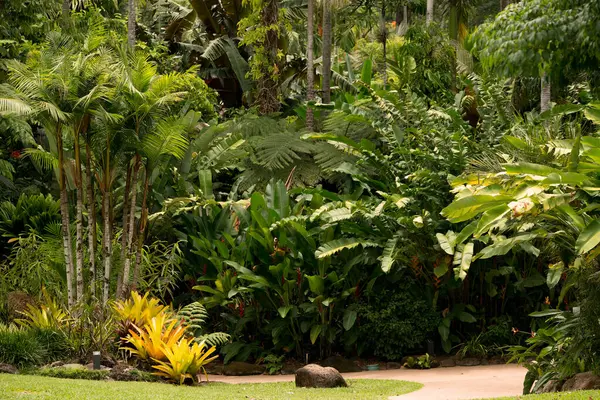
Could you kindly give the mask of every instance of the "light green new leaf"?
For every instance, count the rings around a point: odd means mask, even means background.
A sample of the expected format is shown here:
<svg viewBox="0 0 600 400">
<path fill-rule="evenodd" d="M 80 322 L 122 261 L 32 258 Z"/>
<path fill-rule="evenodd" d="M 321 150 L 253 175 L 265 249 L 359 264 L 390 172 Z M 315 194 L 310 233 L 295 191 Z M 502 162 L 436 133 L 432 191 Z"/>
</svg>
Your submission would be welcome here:
<svg viewBox="0 0 600 400">
<path fill-rule="evenodd" d="M 373 247 L 380 246 L 376 243 L 363 241 L 357 238 L 343 238 L 328 242 L 318 248 L 315 253 L 315 257 L 320 259 L 328 257 L 337 253 L 345 249 L 350 249 L 354 248 L 358 246 L 369 247 Z"/>
<path fill-rule="evenodd" d="M 380 258 L 382 271 L 386 273 L 389 272 L 394 262 L 393 256 L 398 242 L 398 236 L 392 238 L 387 241 Z"/>
<path fill-rule="evenodd" d="M 493 225 L 511 211 L 507 204 L 503 204 L 498 206 L 483 213 L 478 223 L 477 228 L 473 234 L 474 237 L 478 237 L 482 234 L 488 232 Z"/>
<path fill-rule="evenodd" d="M 453 231 L 447 231 L 446 235 L 439 233 L 436 234 L 436 237 L 440 246 L 447 254 L 452 255 L 454 254 L 454 249 L 456 244 L 456 240 L 457 236 Z"/>
<path fill-rule="evenodd" d="M 554 168 L 543 165 L 531 163 L 521 162 L 520 163 L 508 164 L 503 164 L 504 169 L 508 174 L 515 175 L 525 174 L 540 177 L 545 177 L 552 173 L 560 172 Z"/>
<path fill-rule="evenodd" d="M 456 252 L 455 252 L 453 264 L 456 266 L 454 270 L 456 278 L 463 280 L 466 278 L 468 271 L 470 267 L 473 256 L 474 249 L 474 245 L 471 241 L 463 246 L 462 245 L 458 247 Z"/>
<path fill-rule="evenodd" d="M 309 283 L 310 290 L 317 295 L 322 295 L 324 291 L 324 279 L 321 277 L 317 275 L 312 275 L 314 276 L 307 276 Z"/>
<path fill-rule="evenodd" d="M 575 247 L 577 254 L 581 255 L 586 253 L 595 248 L 600 242 L 600 221 L 596 219 L 590 223 L 580 235 L 577 240 Z"/>
<path fill-rule="evenodd" d="M 289 312 L 293 307 L 294 306 L 285 306 L 283 307 L 279 307 L 278 310 L 279 313 L 282 318 L 285 318 Z"/>
<path fill-rule="evenodd" d="M 205 198 L 209 199 L 213 198 L 213 191 L 212 172 L 209 170 L 198 170 L 199 183 L 200 189 Z"/>
<path fill-rule="evenodd" d="M 550 289 L 554 288 L 559 282 L 561 277 L 564 270 L 564 266 L 563 262 L 559 262 L 548 266 L 550 267 L 548 271 L 546 283 Z"/>
<path fill-rule="evenodd" d="M 459 199 L 442 210 L 441 214 L 447 218 L 451 223 L 456 223 L 468 220 L 487 210 L 497 207 L 512 200 L 512 197 L 503 195 L 499 195 L 495 196 L 491 195 L 475 195 Z"/>
<path fill-rule="evenodd" d="M 512 248 L 521 243 L 530 241 L 538 237 L 538 234 L 530 233 L 526 233 L 528 234 L 523 234 L 507 239 L 496 242 L 480 251 L 476 257 L 477 258 L 485 259 L 490 258 L 494 256 L 504 255 L 508 253 Z"/>
</svg>

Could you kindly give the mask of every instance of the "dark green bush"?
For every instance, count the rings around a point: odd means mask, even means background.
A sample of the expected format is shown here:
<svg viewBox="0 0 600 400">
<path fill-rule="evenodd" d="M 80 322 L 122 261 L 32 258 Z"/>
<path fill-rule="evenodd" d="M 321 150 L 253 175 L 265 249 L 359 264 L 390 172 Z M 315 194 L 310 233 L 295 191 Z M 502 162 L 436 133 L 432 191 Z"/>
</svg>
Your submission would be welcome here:
<svg viewBox="0 0 600 400">
<path fill-rule="evenodd" d="M 381 291 L 370 296 L 367 302 L 360 304 L 358 308 L 359 322 L 359 336 L 358 343 L 363 346 L 362 353 L 367 353 L 390 360 L 398 360 L 408 353 L 422 349 L 427 339 L 433 335 L 439 322 L 439 317 L 431 305 L 426 300 L 407 290 L 409 286 L 404 286 L 395 291 Z"/>
</svg>

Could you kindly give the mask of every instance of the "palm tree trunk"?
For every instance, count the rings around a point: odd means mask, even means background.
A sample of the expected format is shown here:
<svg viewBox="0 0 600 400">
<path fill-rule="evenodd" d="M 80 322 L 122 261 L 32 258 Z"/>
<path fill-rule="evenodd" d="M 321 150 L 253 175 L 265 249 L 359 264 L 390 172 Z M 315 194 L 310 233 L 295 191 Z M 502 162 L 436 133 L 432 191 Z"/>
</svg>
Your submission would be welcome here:
<svg viewBox="0 0 600 400">
<path fill-rule="evenodd" d="M 137 183 L 141 162 L 141 158 L 139 154 L 136 154 L 134 163 L 131 186 L 129 217 L 127 232 L 128 233 L 126 246 L 127 250 L 123 270 L 123 276 L 120 288 L 118 290 L 118 297 L 123 298 L 129 286 L 130 281 L 131 263 L 134 252 L 134 247 L 135 219 L 135 215 L 137 196 Z"/>
<path fill-rule="evenodd" d="M 71 5 L 72 1 L 70 0 L 63 0 L 62 5 L 62 16 L 66 18 L 67 17 L 69 16 L 71 9 Z"/>
<path fill-rule="evenodd" d="M 331 7 L 331 0 L 323 0 L 323 15 L 322 58 L 322 103 L 331 103 L 331 86 L 330 82 L 331 74 L 331 61 L 332 39 L 332 30 Z"/>
<path fill-rule="evenodd" d="M 266 30 L 265 40 L 263 44 L 265 53 L 266 65 L 270 68 L 278 65 L 278 52 L 279 30 L 272 27 L 277 27 L 279 23 L 279 5 L 278 0 L 265 0 L 261 13 L 261 20 L 260 25 Z M 263 71 L 262 75 L 257 81 L 257 101 L 259 112 L 264 115 L 276 112 L 280 109 L 279 94 L 279 74 L 269 70 L 270 71 Z"/>
<path fill-rule="evenodd" d="M 60 205 L 61 217 L 61 227 L 63 243 L 63 250 L 65 261 L 65 266 L 67 289 L 68 307 L 71 308 L 74 304 L 73 281 L 74 270 L 72 254 L 72 249 L 70 228 L 69 211 L 64 166 L 64 157 L 61 125 L 59 124 L 57 127 L 56 135 L 59 169 Z"/>
<path fill-rule="evenodd" d="M 128 22 L 127 26 L 128 28 L 127 35 L 128 45 L 130 50 L 133 50 L 135 48 L 136 36 L 136 5 L 135 0 L 128 0 Z"/>
<path fill-rule="evenodd" d="M 83 200 L 84 194 L 82 178 L 81 159 L 79 140 L 79 133 L 80 127 L 76 124 L 74 135 L 75 170 L 76 198 L 76 290 L 76 298 L 79 303 L 83 298 L 84 287 L 83 268 L 84 251 L 83 246 Z"/>
<path fill-rule="evenodd" d="M 314 23 L 314 0 L 308 0 L 307 19 L 308 19 L 307 24 L 307 99 L 309 102 L 314 100 Z M 309 105 L 306 112 L 306 125 L 309 130 L 314 130 L 314 115 L 313 110 Z"/>
<path fill-rule="evenodd" d="M 427 26 L 428 25 L 433 22 L 434 14 L 434 0 L 427 0 L 426 22 Z"/>
<path fill-rule="evenodd" d="M 386 19 L 386 7 L 385 0 L 382 0 L 381 9 L 380 31 L 381 39 L 383 50 L 382 75 L 383 85 L 385 90 L 387 84 L 387 31 L 385 17 Z"/>
<path fill-rule="evenodd" d="M 96 296 L 96 246 L 97 242 L 96 225 L 96 205 L 94 192 L 93 177 L 94 176 L 91 167 L 91 149 L 88 142 L 86 145 L 86 161 L 87 183 L 88 220 L 88 239 L 90 270 L 90 292 L 92 296 Z"/>
<path fill-rule="evenodd" d="M 103 234 L 103 248 L 104 268 L 103 291 L 103 304 L 107 305 L 110 294 L 110 282 L 112 258 L 112 244 L 110 216 L 110 188 L 111 184 L 110 173 L 110 140 L 107 135 L 104 178 L 102 198 Z"/>
<path fill-rule="evenodd" d="M 408 7 L 409 6 L 405 5 L 403 7 L 403 24 L 405 25 L 405 29 L 408 28 Z"/>
<path fill-rule="evenodd" d="M 127 253 L 128 222 L 129 220 L 129 202 L 131 182 L 132 168 L 128 163 L 127 170 L 125 188 L 123 198 L 123 215 L 122 224 L 121 247 L 121 257 L 122 267 L 118 274 L 117 283 L 117 288 L 121 288 L 123 277 L 123 268 Z"/>
<path fill-rule="evenodd" d="M 549 77 L 546 73 L 543 73 L 541 80 L 541 102 L 540 107 L 542 113 L 550 109 L 551 99 L 551 85 Z"/>
<path fill-rule="evenodd" d="M 135 261 L 132 288 L 136 290 L 139 279 L 141 264 L 141 256 L 145 235 L 146 225 L 147 227 L 148 214 L 147 199 L 149 192 L 149 184 L 150 170 L 147 169 L 145 172 L 144 185 L 142 203 L 142 210 L 138 235 L 138 243 L 136 253 L 136 257 Z"/>
</svg>

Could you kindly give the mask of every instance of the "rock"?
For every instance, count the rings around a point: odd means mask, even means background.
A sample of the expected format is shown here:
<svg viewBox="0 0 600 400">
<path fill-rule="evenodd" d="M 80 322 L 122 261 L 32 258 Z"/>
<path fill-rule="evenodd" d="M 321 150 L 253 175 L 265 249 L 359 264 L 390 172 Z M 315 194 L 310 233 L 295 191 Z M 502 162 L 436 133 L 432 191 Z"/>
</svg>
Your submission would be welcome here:
<svg viewBox="0 0 600 400">
<path fill-rule="evenodd" d="M 441 366 L 441 364 L 438 360 L 434 359 L 430 361 L 430 367 L 433 368 L 437 368 Z"/>
<path fill-rule="evenodd" d="M 87 364 L 86 368 L 89 370 L 94 370 L 94 367 L 93 362 L 88 364 Z M 110 368 L 106 366 L 101 364 L 99 370 L 105 370 L 103 371 L 110 370 Z"/>
<path fill-rule="evenodd" d="M 135 381 L 140 380 L 137 374 L 135 373 L 137 370 L 127 364 L 122 363 L 118 363 L 113 366 L 110 372 L 109 377 L 116 381 Z"/>
<path fill-rule="evenodd" d="M 402 368 L 402 363 L 396 362 L 388 362 L 387 365 L 387 369 L 398 369 Z"/>
<path fill-rule="evenodd" d="M 60 367 L 64 365 L 64 362 L 62 361 L 54 361 L 56 362 L 52 362 L 49 366 L 51 368 L 55 368 Z"/>
<path fill-rule="evenodd" d="M 17 368 L 9 364 L 4 363 L 0 363 L 0 373 L 13 374 L 17 374 L 18 372 Z"/>
<path fill-rule="evenodd" d="M 450 358 L 445 358 L 447 359 L 442 359 L 438 362 L 440 363 L 440 367 L 455 367 L 456 365 L 456 363 L 454 359 Z"/>
<path fill-rule="evenodd" d="M 550 380 L 535 392 L 538 394 L 559 392 L 561 389 L 561 382 L 557 380 Z"/>
<path fill-rule="evenodd" d="M 235 361 L 223 367 L 223 375 L 232 376 L 257 375 L 264 374 L 265 368 L 259 365 L 243 362 L 237 362 Z"/>
<path fill-rule="evenodd" d="M 305 365 L 301 363 L 293 360 L 288 360 L 290 361 L 286 361 L 282 369 L 281 370 L 281 374 L 287 375 L 296 373 L 296 371 L 304 366 Z"/>
<path fill-rule="evenodd" d="M 488 360 L 489 359 L 483 358 L 480 361 L 480 365 L 488 365 L 490 364 Z"/>
<path fill-rule="evenodd" d="M 346 359 L 340 356 L 331 356 L 321 362 L 320 365 L 324 367 L 331 367 L 338 371 L 342 373 L 353 372 L 361 372 L 362 370 L 354 361 Z"/>
<path fill-rule="evenodd" d="M 208 374 L 217 375 L 222 375 L 223 373 L 223 369 L 224 367 L 222 363 L 212 362 L 205 366 L 205 369 Z"/>
<path fill-rule="evenodd" d="M 461 366 L 476 366 L 481 364 L 481 360 L 477 358 L 465 358 L 463 359 L 457 359 L 456 361 L 456 365 Z"/>
<path fill-rule="evenodd" d="M 490 365 L 495 365 L 504 364 L 507 362 L 501 357 L 503 356 L 494 356 L 488 359 L 489 366 Z"/>
<path fill-rule="evenodd" d="M 325 367 L 315 364 L 309 364 L 296 371 L 295 381 L 296 387 L 319 388 L 324 388 L 347 387 L 348 385 L 342 376 L 335 368 L 329 367 Z"/>
<path fill-rule="evenodd" d="M 591 372 L 587 372 L 583 373 L 580 373 L 567 380 L 562 387 L 562 391 L 591 390 L 600 389 L 600 376 L 595 375 Z"/>
<path fill-rule="evenodd" d="M 59 367 L 64 369 L 83 370 L 87 370 L 87 368 L 85 365 L 74 363 L 70 363 L 72 364 L 65 364 Z"/>
<path fill-rule="evenodd" d="M 7 308 L 9 319 L 23 318 L 22 312 L 28 310 L 28 305 L 36 305 L 37 303 L 35 299 L 27 293 L 20 291 L 16 291 L 7 293 Z"/>
</svg>

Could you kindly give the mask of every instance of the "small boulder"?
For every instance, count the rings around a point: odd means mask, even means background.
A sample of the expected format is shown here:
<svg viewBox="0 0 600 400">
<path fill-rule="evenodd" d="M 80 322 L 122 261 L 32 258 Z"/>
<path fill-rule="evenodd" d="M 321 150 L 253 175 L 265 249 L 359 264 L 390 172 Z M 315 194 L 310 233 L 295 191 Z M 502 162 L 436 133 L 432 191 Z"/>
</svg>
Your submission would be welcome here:
<svg viewBox="0 0 600 400">
<path fill-rule="evenodd" d="M 559 392 L 561 388 L 561 382 L 557 380 L 551 380 L 547 382 L 543 385 L 543 386 L 536 391 L 536 394 L 549 393 Z"/>
<path fill-rule="evenodd" d="M 331 367 L 340 372 L 341 373 L 356 372 L 360 372 L 363 370 L 353 361 L 340 356 L 331 356 L 321 362 L 320 365 L 324 367 Z"/>
<path fill-rule="evenodd" d="M 335 368 L 329 367 L 325 367 L 315 364 L 309 364 L 296 371 L 295 380 L 296 387 L 317 388 L 324 388 L 347 387 L 348 385 L 342 376 Z"/>
<path fill-rule="evenodd" d="M 442 359 L 438 362 L 440 363 L 440 367 L 455 367 L 456 365 L 456 363 L 454 359 L 450 358 L 444 358 L 446 359 Z"/>
<path fill-rule="evenodd" d="M 456 361 L 456 365 L 461 366 L 477 366 L 481 364 L 481 360 L 477 358 L 464 358 L 462 359 L 457 359 Z"/>
<path fill-rule="evenodd" d="M 0 373 L 13 374 L 17 374 L 18 372 L 17 368 L 9 364 L 4 363 L 0 363 Z"/>
<path fill-rule="evenodd" d="M 387 369 L 401 369 L 403 365 L 402 363 L 396 362 L 388 362 L 387 365 Z"/>
<path fill-rule="evenodd" d="M 265 370 L 263 366 L 258 365 L 244 362 L 237 362 L 235 361 L 223 367 L 223 375 L 232 376 L 258 375 L 263 374 Z"/>
<path fill-rule="evenodd" d="M 587 390 L 591 390 L 600 389 L 600 376 L 595 375 L 591 372 L 586 372 L 584 373 L 580 373 L 567 380 L 562 387 L 562 391 L 566 392 L 568 391 Z"/>
<path fill-rule="evenodd" d="M 77 370 L 87 370 L 87 366 L 85 365 L 74 363 L 70 363 L 72 364 L 65 364 L 59 367 L 59 368 Z"/>
</svg>

